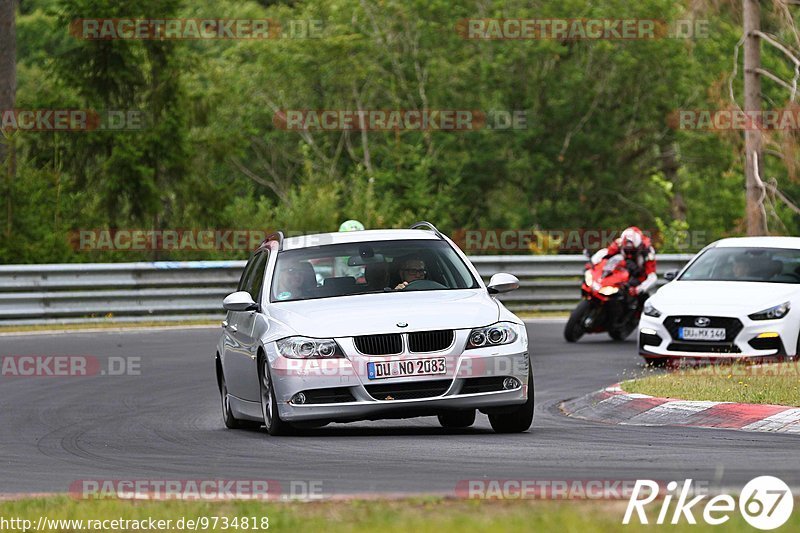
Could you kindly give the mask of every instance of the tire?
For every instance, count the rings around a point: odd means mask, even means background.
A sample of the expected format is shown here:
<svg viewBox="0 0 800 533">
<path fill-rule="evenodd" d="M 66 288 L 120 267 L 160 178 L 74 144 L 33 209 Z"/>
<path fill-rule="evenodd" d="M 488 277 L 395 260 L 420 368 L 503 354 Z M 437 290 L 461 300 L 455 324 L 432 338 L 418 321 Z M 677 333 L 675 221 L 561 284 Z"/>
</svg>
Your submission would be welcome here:
<svg viewBox="0 0 800 533">
<path fill-rule="evenodd" d="M 247 420 L 238 419 L 233 415 L 228 398 L 228 392 L 225 380 L 224 375 L 220 375 L 220 392 L 222 408 L 223 419 L 225 426 L 229 429 L 256 429 L 260 427 L 260 423 Z"/>
<path fill-rule="evenodd" d="M 499 414 L 490 414 L 489 417 L 490 424 L 496 433 L 520 433 L 528 430 L 532 425 L 534 410 L 534 385 L 532 372 L 529 368 L 528 387 L 528 398 L 526 402 L 517 408 L 510 412 Z"/>
<path fill-rule="evenodd" d="M 278 436 L 291 434 L 293 429 L 291 425 L 281 419 L 278 410 L 274 389 L 272 386 L 271 375 L 269 367 L 268 359 L 263 355 L 259 357 L 259 384 L 262 414 L 267 433 L 272 436 Z"/>
<path fill-rule="evenodd" d="M 438 417 L 439 422 L 444 428 L 451 429 L 458 429 L 470 427 L 474 424 L 476 417 L 476 413 L 475 409 L 469 409 L 471 410 L 457 411 L 439 414 Z"/>
<path fill-rule="evenodd" d="M 587 300 L 581 300 L 581 301 L 572 312 L 564 330 L 564 337 L 566 341 L 572 343 L 578 341 L 586 332 L 583 326 L 583 322 L 591 306 L 590 302 Z"/>
<path fill-rule="evenodd" d="M 609 337 L 613 340 L 616 341 L 622 341 L 628 336 L 623 334 L 623 332 L 617 330 L 613 330 L 608 332 Z"/>
<path fill-rule="evenodd" d="M 629 337 L 634 330 L 636 326 L 635 324 L 631 324 L 625 328 L 627 329 L 621 330 L 610 330 L 608 333 L 611 338 L 616 341 L 623 341 Z"/>
</svg>

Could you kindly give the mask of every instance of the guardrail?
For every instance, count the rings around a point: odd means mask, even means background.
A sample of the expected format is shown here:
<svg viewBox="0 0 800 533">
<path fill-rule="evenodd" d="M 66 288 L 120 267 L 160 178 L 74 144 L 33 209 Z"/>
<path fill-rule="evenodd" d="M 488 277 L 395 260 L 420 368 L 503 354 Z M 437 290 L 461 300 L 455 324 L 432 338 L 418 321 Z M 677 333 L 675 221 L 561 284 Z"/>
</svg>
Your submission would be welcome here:
<svg viewBox="0 0 800 533">
<path fill-rule="evenodd" d="M 163 321 L 216 319 L 223 315 L 221 300 L 236 288 L 245 261 L 195 261 L 190 262 L 174 262 L 94 264 L 0 265 L 0 325 L 88 322 Z M 520 289 L 498 297 L 513 311 L 565 311 L 574 307 L 578 301 L 580 281 L 586 259 L 582 256 L 558 256 L 474 256 L 470 258 L 484 279 L 497 272 L 509 272 L 520 278 Z M 659 272 L 680 269 L 692 255 L 659 255 Z"/>
</svg>

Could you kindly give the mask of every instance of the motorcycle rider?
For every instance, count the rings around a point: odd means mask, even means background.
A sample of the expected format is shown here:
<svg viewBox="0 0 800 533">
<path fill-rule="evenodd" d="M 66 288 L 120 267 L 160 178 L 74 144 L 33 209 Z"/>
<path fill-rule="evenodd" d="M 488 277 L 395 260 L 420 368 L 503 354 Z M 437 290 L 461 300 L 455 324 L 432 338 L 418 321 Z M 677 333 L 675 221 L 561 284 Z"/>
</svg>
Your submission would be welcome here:
<svg viewBox="0 0 800 533">
<path fill-rule="evenodd" d="M 642 305 L 649 296 L 646 292 L 657 282 L 656 265 L 656 254 L 649 238 L 637 227 L 632 226 L 625 229 L 618 238 L 607 247 L 600 250 L 592 256 L 591 261 L 595 265 L 604 259 L 619 254 L 624 256 L 630 277 L 628 288 L 629 294 L 636 299 L 638 306 Z"/>
</svg>

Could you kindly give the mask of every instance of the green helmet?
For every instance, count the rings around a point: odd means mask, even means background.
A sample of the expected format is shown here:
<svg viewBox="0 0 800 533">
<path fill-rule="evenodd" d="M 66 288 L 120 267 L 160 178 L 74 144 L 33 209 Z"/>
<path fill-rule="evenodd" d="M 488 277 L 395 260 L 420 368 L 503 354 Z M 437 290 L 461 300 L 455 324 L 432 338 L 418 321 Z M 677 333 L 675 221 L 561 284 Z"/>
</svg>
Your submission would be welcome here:
<svg viewBox="0 0 800 533">
<path fill-rule="evenodd" d="M 356 220 L 347 220 L 340 225 L 339 231 L 342 232 L 356 231 L 360 231 L 365 229 L 364 225 L 360 222 Z"/>
</svg>

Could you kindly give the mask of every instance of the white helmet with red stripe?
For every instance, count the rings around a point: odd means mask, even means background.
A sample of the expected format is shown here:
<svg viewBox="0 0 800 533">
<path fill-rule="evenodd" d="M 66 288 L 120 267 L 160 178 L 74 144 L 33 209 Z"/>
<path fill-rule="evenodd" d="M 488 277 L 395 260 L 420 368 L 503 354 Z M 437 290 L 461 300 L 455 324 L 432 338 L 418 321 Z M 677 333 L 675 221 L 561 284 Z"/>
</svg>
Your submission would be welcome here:
<svg viewBox="0 0 800 533">
<path fill-rule="evenodd" d="M 631 255 L 642 249 L 644 239 L 642 231 L 637 227 L 633 226 L 625 229 L 620 236 L 620 248 L 626 255 Z"/>
</svg>

